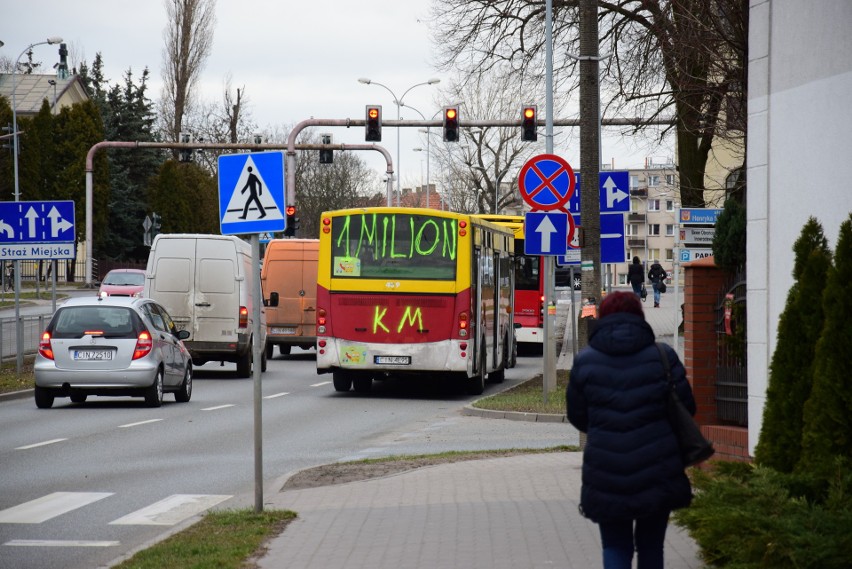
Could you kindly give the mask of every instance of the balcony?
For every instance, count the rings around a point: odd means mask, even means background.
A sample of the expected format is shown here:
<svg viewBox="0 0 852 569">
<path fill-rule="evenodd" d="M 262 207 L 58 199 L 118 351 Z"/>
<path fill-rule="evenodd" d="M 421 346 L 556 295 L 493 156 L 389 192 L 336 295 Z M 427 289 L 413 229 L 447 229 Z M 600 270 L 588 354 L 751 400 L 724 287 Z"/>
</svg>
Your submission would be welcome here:
<svg viewBox="0 0 852 569">
<path fill-rule="evenodd" d="M 638 238 L 629 238 L 627 241 L 628 248 L 645 248 L 645 240 Z"/>
<path fill-rule="evenodd" d="M 646 213 L 628 213 L 628 223 L 645 223 L 646 219 Z"/>
<path fill-rule="evenodd" d="M 635 187 L 630 189 L 630 193 L 629 191 L 631 197 L 647 197 L 648 193 L 648 187 Z"/>
</svg>

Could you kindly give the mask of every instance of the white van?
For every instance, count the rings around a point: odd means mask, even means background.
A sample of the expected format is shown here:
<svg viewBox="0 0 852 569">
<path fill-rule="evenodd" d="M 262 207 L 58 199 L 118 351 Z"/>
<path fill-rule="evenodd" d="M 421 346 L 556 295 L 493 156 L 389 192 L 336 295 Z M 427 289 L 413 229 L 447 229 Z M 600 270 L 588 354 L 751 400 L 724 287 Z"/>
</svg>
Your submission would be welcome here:
<svg viewBox="0 0 852 569">
<path fill-rule="evenodd" d="M 199 366 L 210 361 L 236 362 L 238 377 L 250 377 L 252 363 L 253 299 L 252 294 L 260 270 L 253 266 L 250 244 L 235 236 L 199 234 L 158 234 L 153 242 L 147 263 L 144 296 L 151 298 L 163 305 L 178 327 L 190 331 L 190 336 L 184 342 L 192 357 L 194 365 Z M 264 309 L 261 307 L 261 370 L 265 372 L 266 364 L 265 337 L 266 329 Z"/>
</svg>

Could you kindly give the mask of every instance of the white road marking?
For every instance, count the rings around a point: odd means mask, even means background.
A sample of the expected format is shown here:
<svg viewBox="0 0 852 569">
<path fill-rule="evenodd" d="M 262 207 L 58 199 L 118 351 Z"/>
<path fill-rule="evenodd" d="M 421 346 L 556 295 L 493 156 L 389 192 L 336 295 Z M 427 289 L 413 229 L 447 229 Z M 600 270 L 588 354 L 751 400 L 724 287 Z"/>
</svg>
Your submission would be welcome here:
<svg viewBox="0 0 852 569">
<path fill-rule="evenodd" d="M 222 409 L 235 406 L 233 405 L 235 404 L 226 404 L 222 405 L 206 408 L 201 409 L 201 411 L 209 411 Z"/>
<path fill-rule="evenodd" d="M 25 450 L 35 448 L 60 442 L 67 440 L 67 438 L 60 438 L 33 444 L 19 447 L 14 450 Z"/>
<path fill-rule="evenodd" d="M 112 547 L 120 545 L 120 541 L 96 541 L 74 540 L 29 540 L 17 539 L 4 543 L 5 546 L 32 547 Z"/>
<path fill-rule="evenodd" d="M 149 420 L 141 421 L 133 423 L 118 426 L 118 428 L 127 428 L 157 422 L 164 420 L 162 419 L 151 419 Z"/>
<path fill-rule="evenodd" d="M 288 392 L 283 392 L 271 395 L 269 395 L 262 398 L 264 399 L 272 399 L 288 395 L 290 393 Z"/>
<path fill-rule="evenodd" d="M 164 499 L 149 506 L 136 511 L 111 522 L 110 525 L 173 525 L 212 507 L 219 503 L 232 497 L 228 495 L 214 495 L 176 494 Z"/>
<path fill-rule="evenodd" d="M 40 498 L 24 503 L 17 506 L 0 511 L 0 523 L 8 523 L 31 524 L 40 523 L 107 497 L 114 493 L 55 492 Z"/>
<path fill-rule="evenodd" d="M 317 387 L 327 385 L 333 383 L 330 381 L 324 381 L 326 382 L 322 382 L 309 385 L 312 387 Z"/>
</svg>

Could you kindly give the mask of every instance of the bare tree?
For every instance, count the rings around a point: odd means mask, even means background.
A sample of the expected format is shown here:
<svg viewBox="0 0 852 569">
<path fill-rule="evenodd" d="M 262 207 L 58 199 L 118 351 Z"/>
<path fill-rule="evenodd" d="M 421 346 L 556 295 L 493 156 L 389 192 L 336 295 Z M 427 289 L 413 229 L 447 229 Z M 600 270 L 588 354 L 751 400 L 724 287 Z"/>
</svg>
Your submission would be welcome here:
<svg viewBox="0 0 852 569">
<path fill-rule="evenodd" d="M 213 33 L 215 22 L 215 0 L 164 0 L 168 21 L 164 34 L 163 65 L 163 77 L 164 83 L 160 111 L 162 125 L 166 135 L 176 141 L 183 128 L 184 117 L 192 109 L 195 98 L 194 90 L 204 64 L 212 49 Z"/>
<path fill-rule="evenodd" d="M 507 208 L 519 208 L 521 201 L 517 188 L 517 172 L 530 157 L 544 149 L 544 142 L 532 143 L 522 141 L 519 130 L 515 127 L 473 127 L 464 129 L 461 142 L 432 145 L 432 154 L 438 157 L 439 166 L 450 176 L 444 176 L 442 188 L 451 210 L 464 212 L 482 213 L 504 212 Z M 537 79 L 524 81 L 524 75 L 505 64 L 495 64 L 486 71 L 469 76 L 460 76 L 451 81 L 449 89 L 442 92 L 442 98 L 455 104 L 460 103 L 460 115 L 463 123 L 480 120 L 514 120 L 520 118 L 523 103 L 537 100 L 535 93 L 543 91 L 543 83 Z"/>
<path fill-rule="evenodd" d="M 598 2 L 602 52 L 609 52 L 602 88 L 606 96 L 604 117 L 640 113 L 647 121 L 674 114 L 682 201 L 684 206 L 704 206 L 704 173 L 714 138 L 720 136 L 742 138 L 744 132 L 748 14 L 748 0 L 618 0 Z M 499 63 L 507 63 L 528 77 L 540 76 L 543 68 L 545 4 L 543 0 L 447 0 L 433 5 L 433 32 L 443 67 L 481 73 Z M 579 24 L 576 0 L 553 3 L 553 42 L 555 46 L 553 71 L 557 87 L 576 75 L 576 62 L 565 55 L 579 53 Z M 575 84 L 567 88 L 555 88 L 555 92 L 572 94 Z M 646 123 L 631 131 L 635 135 L 647 127 Z"/>
</svg>

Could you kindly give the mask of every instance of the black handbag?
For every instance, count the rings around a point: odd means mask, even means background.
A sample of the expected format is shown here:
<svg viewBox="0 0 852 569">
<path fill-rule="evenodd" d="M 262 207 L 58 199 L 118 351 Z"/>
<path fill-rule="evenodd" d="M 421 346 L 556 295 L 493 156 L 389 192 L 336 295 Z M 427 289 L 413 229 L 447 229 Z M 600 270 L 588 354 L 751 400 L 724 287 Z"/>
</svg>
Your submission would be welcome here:
<svg viewBox="0 0 852 569">
<path fill-rule="evenodd" d="M 668 387 L 666 404 L 668 419 L 679 444 L 682 459 L 685 467 L 692 466 L 708 459 L 716 452 L 712 443 L 705 438 L 701 432 L 699 427 L 692 416 L 686 408 L 676 392 L 665 350 L 658 342 L 656 346 L 660 354 L 666 372 Z"/>
<path fill-rule="evenodd" d="M 658 285 L 658 291 L 661 293 L 665 293 L 667 289 L 665 282 L 661 281 L 660 281 Z"/>
<path fill-rule="evenodd" d="M 642 283 L 640 293 L 640 297 L 643 302 L 645 301 L 648 295 L 646 287 L 644 283 Z"/>
</svg>

